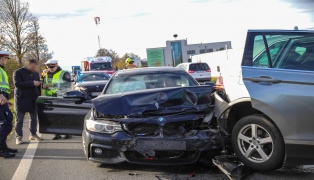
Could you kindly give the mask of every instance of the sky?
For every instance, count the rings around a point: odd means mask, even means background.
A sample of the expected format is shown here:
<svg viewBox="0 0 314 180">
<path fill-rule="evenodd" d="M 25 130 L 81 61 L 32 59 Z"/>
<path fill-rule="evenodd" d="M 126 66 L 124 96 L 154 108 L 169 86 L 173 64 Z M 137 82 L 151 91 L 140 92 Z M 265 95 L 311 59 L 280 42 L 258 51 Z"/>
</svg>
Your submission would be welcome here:
<svg viewBox="0 0 314 180">
<path fill-rule="evenodd" d="M 112 49 L 121 55 L 132 52 L 139 55 L 142 58 L 146 58 L 146 48 L 161 47 L 165 46 L 166 40 L 173 40 L 173 34 L 178 34 L 178 39 L 187 39 L 189 44 L 214 42 L 221 41 L 231 41 L 233 48 L 239 48 L 243 47 L 245 40 L 247 29 L 292 29 L 297 25 L 299 29 L 314 28 L 314 1 L 310 0 L 190 0 L 76 0 L 24 0 L 24 2 L 29 2 L 30 12 L 35 16 L 39 18 L 40 27 L 40 31 L 46 39 L 50 50 L 54 52 L 54 59 L 59 60 L 59 64 L 63 66 L 80 65 L 80 61 L 85 57 L 95 56 L 98 49 L 98 34 L 101 38 L 101 48 Z M 100 17 L 100 24 L 97 28 L 93 17 Z"/>
</svg>

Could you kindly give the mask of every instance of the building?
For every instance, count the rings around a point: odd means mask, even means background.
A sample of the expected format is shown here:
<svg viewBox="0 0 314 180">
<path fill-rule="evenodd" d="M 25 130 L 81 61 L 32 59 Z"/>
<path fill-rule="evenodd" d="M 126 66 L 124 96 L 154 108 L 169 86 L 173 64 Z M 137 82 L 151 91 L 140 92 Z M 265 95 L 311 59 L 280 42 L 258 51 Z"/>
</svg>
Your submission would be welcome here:
<svg viewBox="0 0 314 180">
<path fill-rule="evenodd" d="M 190 62 L 193 55 L 195 55 L 207 53 L 214 52 L 227 49 L 231 49 L 231 41 L 217 42 L 209 43 L 191 44 L 187 44 L 187 40 L 173 40 L 169 41 L 166 41 L 166 47 L 152 48 L 148 48 L 146 49 L 147 55 L 148 66 L 176 66 L 181 63 L 186 62 Z"/>
</svg>

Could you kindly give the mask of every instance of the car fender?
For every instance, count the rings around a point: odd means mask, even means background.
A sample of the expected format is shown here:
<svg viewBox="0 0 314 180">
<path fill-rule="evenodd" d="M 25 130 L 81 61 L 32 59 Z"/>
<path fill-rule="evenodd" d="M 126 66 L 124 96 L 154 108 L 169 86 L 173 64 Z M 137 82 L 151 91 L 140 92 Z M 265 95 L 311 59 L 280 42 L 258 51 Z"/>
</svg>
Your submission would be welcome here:
<svg viewBox="0 0 314 180">
<path fill-rule="evenodd" d="M 251 102 L 251 98 L 249 97 L 245 97 L 237 99 L 229 103 L 224 100 L 215 92 L 214 94 L 215 100 L 215 107 L 214 109 L 215 117 L 220 118 L 228 109 L 237 104 L 244 102 Z"/>
</svg>

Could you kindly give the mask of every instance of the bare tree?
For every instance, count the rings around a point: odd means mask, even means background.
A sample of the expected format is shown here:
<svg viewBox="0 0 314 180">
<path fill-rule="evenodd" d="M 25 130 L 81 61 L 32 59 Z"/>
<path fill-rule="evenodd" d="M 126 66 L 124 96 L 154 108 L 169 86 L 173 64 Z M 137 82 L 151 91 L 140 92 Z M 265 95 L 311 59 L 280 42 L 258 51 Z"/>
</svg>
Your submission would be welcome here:
<svg viewBox="0 0 314 180">
<path fill-rule="evenodd" d="M 20 0 L 0 0 L 0 24 L 2 37 L 0 40 L 0 44 L 4 47 L 13 52 L 14 52 L 20 65 L 22 64 L 22 60 L 25 53 L 29 51 L 29 46 L 31 38 L 30 39 L 29 33 L 31 30 L 32 25 L 31 21 L 32 17 L 31 13 L 29 13 L 29 7 L 28 3 L 21 3 Z"/>
<path fill-rule="evenodd" d="M 32 28 L 31 26 L 31 32 L 29 35 L 29 36 L 31 40 L 29 46 L 29 52 L 24 56 L 28 58 L 28 59 L 32 58 L 33 59 L 37 59 L 39 64 L 38 72 L 42 70 L 42 67 L 46 61 L 52 58 L 53 54 L 53 52 L 49 52 L 48 47 L 46 43 L 46 39 L 41 35 L 39 31 L 40 27 L 38 21 L 38 19 L 34 17 L 34 18 L 31 19 Z"/>
<path fill-rule="evenodd" d="M 96 57 L 104 56 L 108 56 L 112 58 L 113 62 L 114 61 L 118 60 L 119 56 L 118 55 L 114 50 L 110 49 L 110 50 L 103 48 L 104 49 L 99 49 L 97 52 Z"/>
</svg>

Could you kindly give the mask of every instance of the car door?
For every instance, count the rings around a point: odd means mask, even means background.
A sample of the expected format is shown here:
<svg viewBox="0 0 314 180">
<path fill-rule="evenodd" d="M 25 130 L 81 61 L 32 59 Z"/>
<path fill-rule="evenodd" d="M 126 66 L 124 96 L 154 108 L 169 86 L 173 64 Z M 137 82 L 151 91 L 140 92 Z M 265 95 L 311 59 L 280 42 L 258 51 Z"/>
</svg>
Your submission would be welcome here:
<svg viewBox="0 0 314 180">
<path fill-rule="evenodd" d="M 40 133 L 49 134 L 61 134 L 78 135 L 82 135 L 84 124 L 84 119 L 88 112 L 90 111 L 92 104 L 90 99 L 86 99 L 74 97 L 72 98 L 56 97 L 52 97 L 40 96 L 37 101 L 38 108 L 39 130 Z"/>
<path fill-rule="evenodd" d="M 242 70 L 243 80 L 251 98 L 252 106 L 266 115 L 276 124 L 282 134 L 287 145 L 308 145 L 313 147 L 314 143 L 314 108 L 314 33 L 309 31 L 249 31 L 247 37 L 246 45 L 242 63 Z"/>
</svg>

